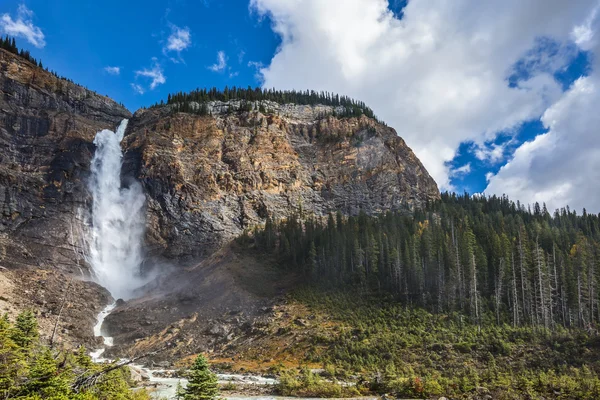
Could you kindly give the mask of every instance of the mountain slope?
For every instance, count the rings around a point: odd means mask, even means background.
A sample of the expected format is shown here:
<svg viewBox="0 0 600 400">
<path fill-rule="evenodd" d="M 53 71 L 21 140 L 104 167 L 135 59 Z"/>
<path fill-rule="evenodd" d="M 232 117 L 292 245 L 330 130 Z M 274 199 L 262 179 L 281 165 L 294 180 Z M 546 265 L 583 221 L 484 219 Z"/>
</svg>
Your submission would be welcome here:
<svg viewBox="0 0 600 400">
<path fill-rule="evenodd" d="M 209 116 L 173 112 L 169 107 L 138 111 L 131 120 L 126 139 L 125 170 L 132 173 L 143 184 L 148 196 L 148 244 L 154 251 L 172 257 L 204 255 L 249 228 L 264 223 L 267 217 L 281 219 L 301 209 L 306 213 L 322 216 L 338 210 L 347 215 L 357 215 L 361 210 L 369 214 L 423 205 L 427 201 L 439 198 L 438 188 L 418 159 L 394 130 L 366 116 L 344 118 L 332 116 L 333 106 L 283 105 L 270 101 L 258 101 L 254 111 L 241 111 L 243 104 L 237 101 L 208 103 Z"/>
<path fill-rule="evenodd" d="M 110 99 L 54 75 L 15 55 L 0 49 L 0 204 L 2 215 L 0 222 L 0 232 L 11 237 L 9 243 L 4 240 L 1 263 L 6 266 L 31 265 L 35 266 L 46 265 L 76 271 L 77 252 L 81 253 L 82 249 L 73 250 L 79 244 L 69 237 L 75 224 L 82 224 L 76 218 L 76 210 L 85 207 L 85 202 L 90 200 L 85 181 L 95 148 L 92 142 L 97 131 L 113 127 L 121 120 L 131 115 L 126 109 Z"/>
<path fill-rule="evenodd" d="M 283 276 L 269 269 L 267 260 L 256 259 L 229 247 L 227 243 L 245 231 L 264 224 L 267 218 L 279 221 L 297 213 L 325 218 L 332 211 L 354 216 L 362 211 L 368 214 L 419 207 L 440 196 L 435 183 L 412 152 L 394 130 L 366 116 L 345 118 L 333 116 L 332 106 L 281 104 L 263 100 L 257 104 L 254 111 L 245 110 L 247 105 L 237 101 L 207 103 L 208 115 L 175 112 L 169 106 L 137 111 L 130 123 L 125 140 L 126 148 L 124 174 L 135 176 L 142 184 L 147 195 L 147 228 L 146 243 L 151 255 L 170 262 L 147 261 L 161 270 L 168 268 L 168 275 L 147 288 L 148 295 L 120 305 L 106 320 L 111 335 L 126 349 L 135 342 L 135 349 L 155 349 L 170 337 L 187 338 L 185 346 L 176 348 L 168 357 L 173 359 L 190 352 L 216 349 L 229 334 L 264 319 L 262 310 L 278 303 L 273 297 L 283 294 L 295 285 L 293 276 Z M 176 326 L 187 334 L 163 335 L 168 326 Z M 260 282 L 261 290 L 248 282 Z M 202 331 L 208 326 L 214 328 L 212 333 Z"/>
</svg>

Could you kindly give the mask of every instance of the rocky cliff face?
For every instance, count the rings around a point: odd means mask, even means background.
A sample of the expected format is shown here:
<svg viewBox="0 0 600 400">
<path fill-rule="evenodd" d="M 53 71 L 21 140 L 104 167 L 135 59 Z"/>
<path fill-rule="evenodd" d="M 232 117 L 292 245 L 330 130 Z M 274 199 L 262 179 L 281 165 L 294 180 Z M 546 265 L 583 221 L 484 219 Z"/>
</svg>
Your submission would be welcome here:
<svg viewBox="0 0 600 400">
<path fill-rule="evenodd" d="M 174 360 L 199 351 L 210 351 L 220 355 L 232 342 L 251 341 L 258 332 L 255 328 L 269 318 L 265 312 L 282 301 L 280 296 L 295 285 L 295 276 L 278 276 L 273 261 L 246 254 L 235 246 L 222 246 L 245 229 L 265 222 L 266 218 L 281 219 L 295 212 L 323 216 L 338 210 L 347 215 L 362 212 L 372 214 L 389 210 L 410 208 L 439 197 L 437 186 L 416 157 L 394 130 L 364 116 L 357 118 L 336 118 L 332 107 L 288 105 L 263 102 L 264 113 L 240 111 L 241 103 L 208 103 L 209 116 L 184 113 L 173 113 L 166 107 L 138 111 L 130 121 L 125 141 L 125 175 L 134 176 L 143 184 L 147 197 L 147 247 L 154 256 L 173 258 L 178 268 L 169 269 L 168 275 L 153 284 L 147 295 L 120 305 L 106 319 L 107 327 L 117 346 L 109 350 L 109 354 L 121 356 L 159 349 L 168 342 L 171 349 L 154 357 L 159 360 Z"/>
<path fill-rule="evenodd" d="M 263 100 L 264 113 L 238 111 L 242 104 L 233 101 L 227 103 L 215 102 L 209 103 L 210 116 L 171 112 L 169 106 L 138 111 L 133 117 L 126 134 L 124 176 L 133 176 L 141 181 L 147 194 L 147 246 L 152 254 L 178 258 L 203 255 L 254 225 L 263 223 L 268 215 L 277 220 L 300 210 L 322 216 L 338 210 L 345 214 L 372 213 L 415 206 L 439 196 L 437 186 L 419 161 L 394 130 L 369 118 L 337 118 L 330 115 L 337 110 L 329 106 L 282 105 Z M 82 248 L 77 233 L 82 221 L 76 210 L 86 209 L 89 196 L 86 186 L 89 164 L 94 151 L 93 138 L 98 130 L 115 127 L 121 119 L 131 117 L 130 113 L 112 100 L 55 76 L 8 52 L 0 51 L 0 234 L 0 263 L 9 266 L 29 265 L 59 267 L 71 272 L 75 271 Z"/>
<path fill-rule="evenodd" d="M 170 112 L 169 107 L 137 111 L 130 123 L 126 139 L 125 169 L 141 181 L 148 195 L 148 243 L 152 251 L 172 257 L 195 257 L 211 250 L 239 234 L 245 229 L 265 222 L 267 216 L 278 220 L 300 210 L 322 216 L 338 210 L 347 215 L 357 215 L 361 210 L 369 214 L 415 206 L 439 197 L 438 187 L 411 150 L 393 129 L 364 116 L 357 118 L 337 118 L 331 115 L 335 110 L 329 106 L 282 105 L 263 100 L 266 113 L 237 111 L 241 104 L 213 102 L 208 105 L 210 116 Z"/>
<path fill-rule="evenodd" d="M 77 210 L 81 209 L 89 198 L 85 182 L 94 150 L 93 139 L 98 130 L 114 127 L 121 119 L 130 117 L 130 112 L 112 100 L 65 80 L 61 79 L 6 51 L 0 51 L 0 264 L 7 266 L 20 266 L 24 265 L 58 267 L 72 272 L 76 271 L 77 255 L 82 250 L 76 236 L 78 225 Z"/>
<path fill-rule="evenodd" d="M 98 130 L 114 127 L 121 119 L 130 117 L 130 113 L 111 99 L 97 94 L 73 83 L 57 77 L 19 57 L 0 49 L 0 296 L 0 312 L 16 313 L 19 309 L 38 308 L 42 330 L 48 334 L 53 328 L 60 306 L 66 297 L 66 305 L 58 335 L 76 343 L 94 344 L 92 329 L 96 314 L 110 298 L 107 291 L 92 283 L 80 280 L 87 272 L 83 257 L 82 219 L 89 197 L 86 186 L 90 161 L 94 151 L 93 138 Z"/>
</svg>

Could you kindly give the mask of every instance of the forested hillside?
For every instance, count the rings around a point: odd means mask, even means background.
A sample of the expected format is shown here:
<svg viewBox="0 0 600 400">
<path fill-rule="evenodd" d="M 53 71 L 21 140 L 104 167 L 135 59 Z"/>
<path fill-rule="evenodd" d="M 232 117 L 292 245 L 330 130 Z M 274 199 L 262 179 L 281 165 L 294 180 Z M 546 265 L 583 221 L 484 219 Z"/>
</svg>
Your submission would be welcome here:
<svg viewBox="0 0 600 400">
<path fill-rule="evenodd" d="M 568 209 L 558 210 L 552 215 L 537 203 L 531 210 L 506 198 L 459 196 L 445 193 L 440 201 L 429 203 L 425 209 L 411 214 L 398 212 L 372 217 L 365 214 L 348 218 L 333 214 L 325 221 L 300 215 L 278 223 L 269 220 L 264 228 L 255 234 L 257 247 L 280 256 L 282 267 L 300 272 L 306 280 L 320 286 L 340 288 L 356 288 L 363 293 L 383 292 L 393 294 L 399 303 L 423 307 L 432 312 L 459 312 L 470 317 L 474 324 L 510 324 L 514 326 L 533 325 L 553 329 L 560 325 L 595 330 L 600 319 L 597 264 L 600 241 L 599 217 L 585 212 L 581 215 Z"/>
<path fill-rule="evenodd" d="M 278 267 L 304 281 L 291 297 L 290 313 L 307 306 L 305 313 L 292 314 L 292 320 L 301 322 L 287 325 L 289 340 L 305 362 L 323 366 L 328 374 L 343 380 L 360 376 L 358 390 L 367 392 L 391 393 L 401 398 L 429 398 L 441 395 L 462 398 L 528 399 L 533 398 L 577 399 L 596 398 L 600 393 L 598 354 L 598 260 L 600 226 L 598 216 L 561 209 L 551 215 L 544 206 L 525 207 L 506 198 L 443 194 L 440 201 L 429 202 L 423 210 L 390 212 L 377 216 L 361 215 L 344 218 L 340 213 L 321 220 L 303 211 L 284 221 L 267 220 L 265 227 L 241 236 L 238 242 L 258 255 L 276 258 Z M 319 393 L 309 372 L 303 371 L 282 382 L 283 392 L 309 395 Z"/>
<path fill-rule="evenodd" d="M 213 88 L 209 89 L 203 88 L 186 93 L 180 92 L 168 95 L 166 104 L 171 106 L 173 111 L 193 113 L 204 115 L 208 114 L 207 102 L 216 101 L 224 102 L 239 101 L 243 103 L 241 109 L 245 111 L 252 111 L 255 103 L 263 101 L 270 101 L 280 104 L 313 105 L 324 105 L 339 108 L 334 115 L 340 117 L 357 117 L 364 115 L 381 123 L 374 114 L 373 110 L 364 103 L 346 96 L 328 92 L 309 90 L 303 91 L 266 89 L 258 87 L 254 88 L 226 87 L 222 89 Z M 257 104 L 255 108 L 264 113 L 268 112 L 263 104 Z M 164 102 L 152 106 L 154 107 L 163 106 Z M 190 103 L 198 103 L 198 108 Z"/>
</svg>

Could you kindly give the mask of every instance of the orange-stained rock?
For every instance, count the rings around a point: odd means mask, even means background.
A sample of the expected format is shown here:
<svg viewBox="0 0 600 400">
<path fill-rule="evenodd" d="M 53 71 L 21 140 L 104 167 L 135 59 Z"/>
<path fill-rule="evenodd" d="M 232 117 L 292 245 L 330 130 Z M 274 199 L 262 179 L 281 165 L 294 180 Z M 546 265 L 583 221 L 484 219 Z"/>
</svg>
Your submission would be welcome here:
<svg viewBox="0 0 600 400">
<path fill-rule="evenodd" d="M 130 123 L 126 139 L 125 170 L 143 183 L 148 196 L 148 242 L 155 251 L 176 257 L 206 253 L 250 227 L 264 223 L 266 216 L 280 219 L 300 210 L 321 216 L 337 211 L 354 216 L 362 210 L 370 214 L 418 206 L 429 200 L 440 198 L 436 184 L 411 150 L 393 129 L 365 116 L 358 118 L 338 118 L 331 115 L 333 108 L 326 106 L 281 105 L 266 101 L 262 103 L 271 115 L 264 115 L 257 111 L 248 112 L 236 111 L 240 104 L 233 101 L 227 103 L 213 102 L 208 105 L 213 115 L 203 116 L 186 113 L 171 113 L 168 107 L 137 111 Z"/>
</svg>

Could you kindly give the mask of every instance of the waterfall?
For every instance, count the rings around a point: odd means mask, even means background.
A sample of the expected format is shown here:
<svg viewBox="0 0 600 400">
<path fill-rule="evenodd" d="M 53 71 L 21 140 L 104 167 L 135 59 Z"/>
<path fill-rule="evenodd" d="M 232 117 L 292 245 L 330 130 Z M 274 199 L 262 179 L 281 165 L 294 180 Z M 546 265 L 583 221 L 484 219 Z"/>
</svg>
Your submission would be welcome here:
<svg viewBox="0 0 600 400">
<path fill-rule="evenodd" d="M 141 246 L 145 227 L 143 212 L 145 201 L 145 196 L 139 183 L 134 182 L 128 187 L 121 187 L 121 171 L 123 154 L 121 144 L 128 122 L 126 118 L 121 122 L 116 131 L 104 130 L 97 133 L 94 141 L 96 151 L 91 163 L 92 178 L 90 182 L 90 189 L 93 199 L 91 235 L 89 245 L 88 260 L 96 277 L 97 282 L 109 290 L 113 297 L 127 299 L 132 297 L 134 289 L 143 284 L 140 268 L 143 259 Z"/>
</svg>

